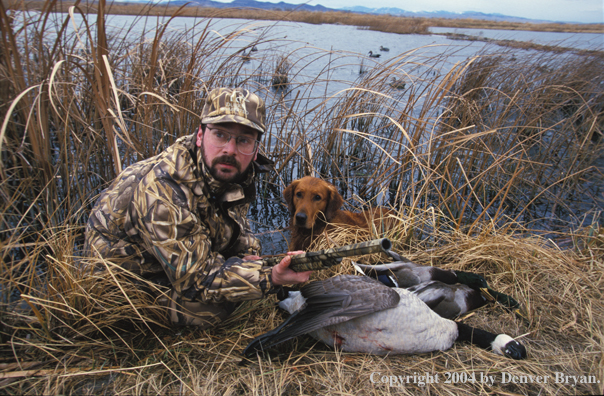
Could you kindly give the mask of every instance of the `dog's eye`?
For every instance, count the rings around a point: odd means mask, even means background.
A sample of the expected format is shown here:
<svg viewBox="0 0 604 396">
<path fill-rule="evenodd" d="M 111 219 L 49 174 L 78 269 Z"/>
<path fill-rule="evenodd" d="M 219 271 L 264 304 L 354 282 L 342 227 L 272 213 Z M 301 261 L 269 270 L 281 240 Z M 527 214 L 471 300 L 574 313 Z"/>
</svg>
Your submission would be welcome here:
<svg viewBox="0 0 604 396">
<path fill-rule="evenodd" d="M 302 198 L 302 193 L 301 192 L 297 192 L 296 195 L 296 197 L 301 198 Z"/>
<path fill-rule="evenodd" d="M 322 199 L 320 195 L 316 195 L 312 198 L 316 201 L 320 201 Z"/>
</svg>

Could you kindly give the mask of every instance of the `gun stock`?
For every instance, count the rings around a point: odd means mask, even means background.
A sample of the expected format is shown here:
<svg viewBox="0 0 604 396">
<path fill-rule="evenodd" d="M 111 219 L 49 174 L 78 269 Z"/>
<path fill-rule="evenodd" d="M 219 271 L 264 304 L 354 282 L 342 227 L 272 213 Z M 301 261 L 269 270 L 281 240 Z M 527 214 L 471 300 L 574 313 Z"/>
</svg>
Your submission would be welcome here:
<svg viewBox="0 0 604 396">
<path fill-rule="evenodd" d="M 329 268 L 340 263 L 344 257 L 363 255 L 383 252 L 387 252 L 392 246 L 389 238 L 382 238 L 350 245 L 313 252 L 309 252 L 292 256 L 290 267 L 297 272 L 301 272 L 311 270 L 320 270 Z M 273 266 L 279 263 L 284 256 L 267 258 L 262 261 L 267 265 Z"/>
</svg>

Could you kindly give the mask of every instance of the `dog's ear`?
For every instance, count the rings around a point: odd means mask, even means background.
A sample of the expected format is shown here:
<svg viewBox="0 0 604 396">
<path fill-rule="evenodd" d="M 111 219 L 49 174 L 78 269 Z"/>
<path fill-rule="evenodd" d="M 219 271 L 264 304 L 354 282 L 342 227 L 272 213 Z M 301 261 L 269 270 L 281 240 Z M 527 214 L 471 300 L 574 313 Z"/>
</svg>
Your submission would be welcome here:
<svg viewBox="0 0 604 396">
<path fill-rule="evenodd" d="M 284 189 L 283 194 L 283 195 L 288 206 L 288 211 L 289 209 L 290 214 L 294 214 L 295 210 L 293 199 L 295 188 L 299 181 L 295 180 L 288 186 Z"/>
<path fill-rule="evenodd" d="M 338 192 L 336 187 L 330 184 L 329 185 L 329 201 L 326 208 L 325 215 L 328 222 L 333 219 L 336 213 L 342 206 L 344 202 L 343 198 Z"/>
</svg>

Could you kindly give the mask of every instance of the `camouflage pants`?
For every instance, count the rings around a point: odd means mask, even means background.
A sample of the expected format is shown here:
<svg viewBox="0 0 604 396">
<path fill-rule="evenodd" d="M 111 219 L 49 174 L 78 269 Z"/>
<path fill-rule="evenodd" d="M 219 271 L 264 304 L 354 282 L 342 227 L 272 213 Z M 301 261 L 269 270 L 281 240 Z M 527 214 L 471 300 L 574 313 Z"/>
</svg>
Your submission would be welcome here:
<svg viewBox="0 0 604 396">
<path fill-rule="evenodd" d="M 227 302 L 219 304 L 212 304 L 195 301 L 196 302 L 183 301 L 179 295 L 173 290 L 171 296 L 167 304 L 167 309 L 170 321 L 172 324 L 180 326 L 196 326 L 201 329 L 205 329 L 213 327 L 224 321 L 236 309 L 239 304 L 232 302 Z"/>
</svg>

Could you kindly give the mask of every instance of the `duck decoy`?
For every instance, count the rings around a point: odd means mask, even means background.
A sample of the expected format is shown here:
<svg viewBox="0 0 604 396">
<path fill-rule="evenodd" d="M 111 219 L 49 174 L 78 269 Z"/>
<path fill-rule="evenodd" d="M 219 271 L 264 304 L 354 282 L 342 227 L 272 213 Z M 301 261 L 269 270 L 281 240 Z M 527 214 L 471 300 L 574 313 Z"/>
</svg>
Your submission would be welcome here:
<svg viewBox="0 0 604 396">
<path fill-rule="evenodd" d="M 258 50 L 257 46 L 252 46 L 252 49 L 251 47 L 250 52 L 257 52 Z"/>
<path fill-rule="evenodd" d="M 287 88 L 288 84 L 288 79 L 286 75 L 278 74 L 277 74 L 272 77 L 272 87 L 276 90 L 284 89 Z"/>
<path fill-rule="evenodd" d="M 405 89 L 406 85 L 407 84 L 403 81 L 401 80 L 397 80 L 394 76 L 390 79 L 393 80 L 388 84 L 392 87 L 396 89 Z"/>
<path fill-rule="evenodd" d="M 382 55 L 380 54 L 373 54 L 373 52 L 371 51 L 369 51 L 369 57 L 378 58 Z"/>
<path fill-rule="evenodd" d="M 380 47 L 380 51 L 388 52 L 389 50 L 389 48 L 381 46 Z"/>
<path fill-rule="evenodd" d="M 436 267 L 419 265 L 401 256 L 390 249 L 388 253 L 395 261 L 391 263 L 372 265 L 353 263 L 358 272 L 378 280 L 387 286 L 392 287 L 407 288 L 442 316 L 452 318 L 483 306 L 490 302 L 498 302 L 505 308 L 523 319 L 527 320 L 526 314 L 522 311 L 520 304 L 513 298 L 490 288 L 485 278 L 478 274 L 470 272 L 454 270 L 446 270 Z"/>
<path fill-rule="evenodd" d="M 251 52 L 246 53 L 245 51 L 241 53 L 241 58 L 244 63 L 250 62 L 252 58 L 251 57 Z"/>
<path fill-rule="evenodd" d="M 244 356 L 248 357 L 254 354 L 306 333 L 328 345 L 339 347 L 344 351 L 366 353 L 381 355 L 422 353 L 448 349 L 456 342 L 467 341 L 485 349 L 491 349 L 495 353 L 515 359 L 526 359 L 526 350 L 524 346 L 504 333 L 498 335 L 443 318 L 434 312 L 416 296 L 406 289 L 389 287 L 378 281 L 365 276 L 340 275 L 321 281 L 313 281 L 302 288 L 300 292 L 289 292 L 289 297 L 278 304 L 292 314 L 287 320 L 275 329 L 255 338 L 243 351 Z"/>
</svg>

